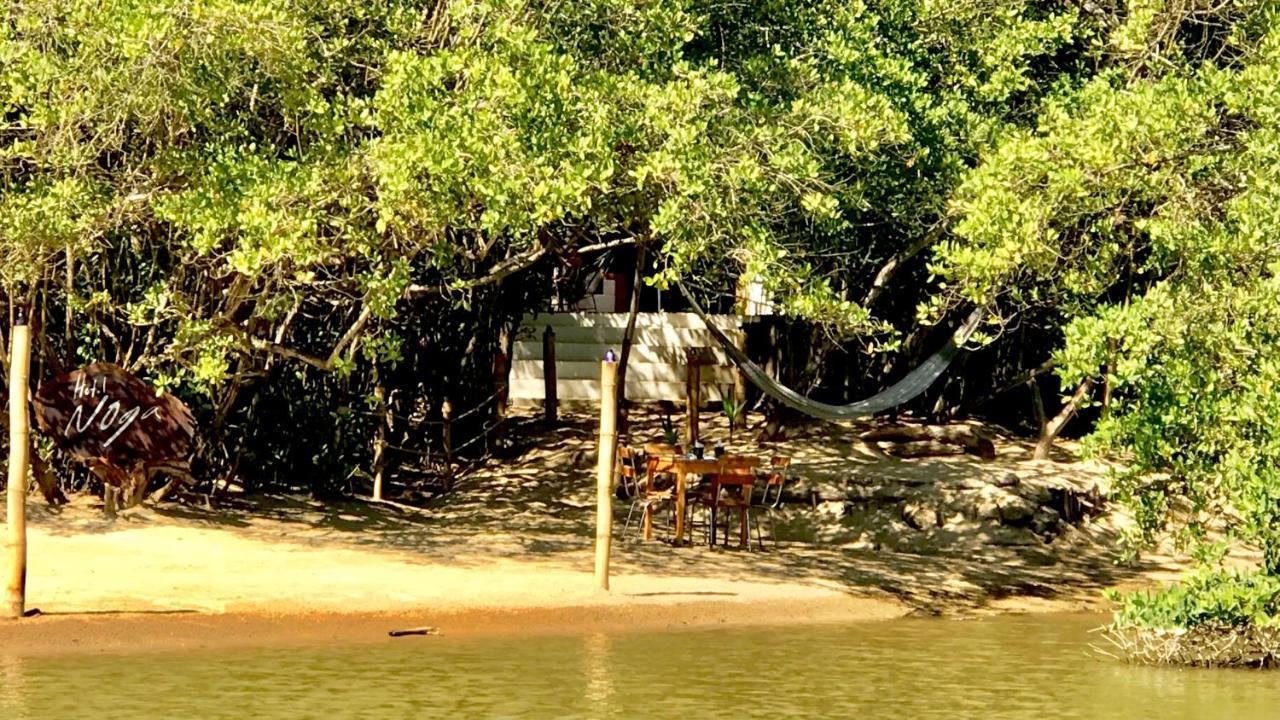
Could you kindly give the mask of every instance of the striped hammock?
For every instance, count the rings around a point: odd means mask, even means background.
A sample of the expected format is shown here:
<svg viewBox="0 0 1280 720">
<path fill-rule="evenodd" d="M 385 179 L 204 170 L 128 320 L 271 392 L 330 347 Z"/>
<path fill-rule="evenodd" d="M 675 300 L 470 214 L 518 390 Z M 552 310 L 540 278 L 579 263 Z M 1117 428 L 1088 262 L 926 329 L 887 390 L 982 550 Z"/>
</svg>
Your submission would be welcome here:
<svg viewBox="0 0 1280 720">
<path fill-rule="evenodd" d="M 833 405 L 812 400 L 777 382 L 757 365 L 714 324 L 682 284 L 678 284 L 682 293 L 710 332 L 722 346 L 727 355 L 742 372 L 747 379 L 765 394 L 786 406 L 813 417 L 830 421 L 849 420 L 873 415 L 903 404 L 920 395 L 941 376 L 977 327 L 984 314 L 982 307 L 975 309 L 941 349 L 896 383 L 875 395 L 853 403 L 844 405 Z"/>
</svg>

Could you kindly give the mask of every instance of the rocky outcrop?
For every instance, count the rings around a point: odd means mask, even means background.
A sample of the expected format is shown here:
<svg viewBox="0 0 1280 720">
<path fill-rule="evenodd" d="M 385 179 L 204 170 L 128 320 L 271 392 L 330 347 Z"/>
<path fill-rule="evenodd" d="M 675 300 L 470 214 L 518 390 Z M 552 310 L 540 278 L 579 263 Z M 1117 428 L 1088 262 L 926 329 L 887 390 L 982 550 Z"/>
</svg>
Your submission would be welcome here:
<svg viewBox="0 0 1280 720">
<path fill-rule="evenodd" d="M 817 483 L 794 482 L 783 495 L 787 502 L 777 530 L 781 539 L 814 540 L 851 547 L 934 554 L 967 553 L 984 546 L 1029 547 L 1053 543 L 1066 529 L 1086 523 L 1103 508 L 1102 493 L 1095 487 L 1081 488 L 1049 476 L 1023 477 L 1007 470 L 987 474 L 922 481 L 905 478 L 854 477 L 841 484 L 826 481 Z"/>
</svg>

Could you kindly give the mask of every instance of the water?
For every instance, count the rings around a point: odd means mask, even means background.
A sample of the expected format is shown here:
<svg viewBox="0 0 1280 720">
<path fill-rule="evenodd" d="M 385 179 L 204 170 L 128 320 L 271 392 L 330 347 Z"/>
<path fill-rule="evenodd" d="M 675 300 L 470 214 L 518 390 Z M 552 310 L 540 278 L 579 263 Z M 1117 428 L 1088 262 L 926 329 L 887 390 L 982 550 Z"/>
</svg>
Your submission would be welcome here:
<svg viewBox="0 0 1280 720">
<path fill-rule="evenodd" d="M 476 717 L 547 718 L 1025 718 L 1249 720 L 1280 717 L 1280 673 L 1136 668 L 1094 658 L 1085 652 L 1098 617 L 1014 617 L 972 621 L 911 620 L 819 627 L 491 638 L 417 637 L 376 645 L 24 659 L 0 654 L 0 720 L 156 718 L 300 719 Z"/>
</svg>

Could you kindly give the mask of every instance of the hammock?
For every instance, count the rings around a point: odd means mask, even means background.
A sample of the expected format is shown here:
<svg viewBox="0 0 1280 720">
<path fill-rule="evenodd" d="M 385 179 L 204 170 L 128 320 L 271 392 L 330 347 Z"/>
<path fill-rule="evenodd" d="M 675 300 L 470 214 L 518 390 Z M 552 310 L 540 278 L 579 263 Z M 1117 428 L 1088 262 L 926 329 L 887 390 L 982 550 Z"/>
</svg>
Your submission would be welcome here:
<svg viewBox="0 0 1280 720">
<path fill-rule="evenodd" d="M 832 421 L 848 420 L 875 414 L 903 404 L 924 392 L 946 369 L 976 328 L 984 313 L 981 308 L 975 309 L 955 332 L 944 347 L 892 386 L 871 397 L 846 405 L 834 405 L 814 401 L 775 381 L 728 338 L 710 319 L 683 285 L 678 284 L 682 293 L 730 358 L 750 381 L 765 394 L 783 404 L 805 414 L 821 419 Z"/>
</svg>

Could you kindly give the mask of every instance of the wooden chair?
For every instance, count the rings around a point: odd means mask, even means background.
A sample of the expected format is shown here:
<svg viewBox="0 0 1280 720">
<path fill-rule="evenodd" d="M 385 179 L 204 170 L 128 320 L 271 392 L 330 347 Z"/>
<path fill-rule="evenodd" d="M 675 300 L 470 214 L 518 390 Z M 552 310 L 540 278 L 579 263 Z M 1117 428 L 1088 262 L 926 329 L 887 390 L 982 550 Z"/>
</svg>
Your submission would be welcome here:
<svg viewBox="0 0 1280 720">
<path fill-rule="evenodd" d="M 621 446 L 618 449 L 618 474 L 625 493 L 632 500 L 623 530 L 623 539 L 625 540 L 634 516 L 637 510 L 641 511 L 641 528 L 645 527 L 643 521 L 651 512 L 661 504 L 670 502 L 675 498 L 671 489 L 663 490 L 655 489 L 649 479 L 650 475 L 643 454 L 629 447 Z"/>
<path fill-rule="evenodd" d="M 774 519 L 775 512 L 780 508 L 782 501 L 782 492 L 787 479 L 786 472 L 791 463 L 791 458 L 783 456 L 773 456 L 770 460 L 769 467 L 763 478 L 762 489 L 754 506 L 759 511 L 764 513 L 769 522 L 771 538 L 776 538 Z M 760 549 L 764 548 L 763 540 L 760 534 L 758 517 L 757 520 L 757 539 Z"/>
<path fill-rule="evenodd" d="M 756 475 L 751 468 L 743 466 L 725 465 L 713 479 L 713 497 L 710 522 L 712 535 L 718 530 L 717 524 L 721 510 L 737 510 L 740 540 L 740 546 L 750 548 L 750 529 L 753 505 L 752 501 L 753 489 L 756 483 Z M 724 544 L 728 545 L 729 523 L 725 522 Z M 759 529 L 757 524 L 757 537 L 759 537 Z"/>
<path fill-rule="evenodd" d="M 662 460 L 679 456 L 680 452 L 678 447 L 663 443 L 648 443 L 643 446 L 644 455 L 646 460 L 646 475 L 654 488 L 667 488 L 674 485 L 674 475 Z"/>
</svg>

